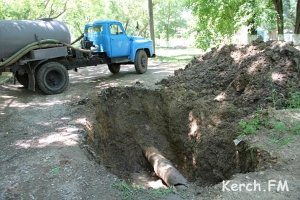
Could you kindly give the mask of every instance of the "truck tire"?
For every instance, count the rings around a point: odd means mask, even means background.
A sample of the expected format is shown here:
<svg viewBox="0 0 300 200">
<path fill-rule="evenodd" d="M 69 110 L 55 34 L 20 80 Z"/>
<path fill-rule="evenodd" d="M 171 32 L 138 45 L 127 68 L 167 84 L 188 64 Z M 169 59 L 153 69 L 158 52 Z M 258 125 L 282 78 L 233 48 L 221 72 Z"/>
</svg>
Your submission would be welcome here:
<svg viewBox="0 0 300 200">
<path fill-rule="evenodd" d="M 120 64 L 113 63 L 115 64 L 108 64 L 109 71 L 114 74 L 115 74 L 119 73 L 120 69 Z"/>
<path fill-rule="evenodd" d="M 38 70 L 36 76 L 36 81 L 38 86 L 41 91 L 48 95 L 62 93 L 67 87 L 69 83 L 69 77 L 67 69 L 61 64 L 57 62 L 50 62 L 43 64 Z"/>
<path fill-rule="evenodd" d="M 16 78 L 18 82 L 26 88 L 28 88 L 29 82 L 28 74 L 27 73 L 23 73 L 21 76 L 18 71 L 17 71 L 15 75 Z"/>
<path fill-rule="evenodd" d="M 135 61 L 134 63 L 136 71 L 138 74 L 142 74 L 146 72 L 147 71 L 148 63 L 148 57 L 145 51 L 143 50 L 138 50 L 136 54 Z"/>
</svg>

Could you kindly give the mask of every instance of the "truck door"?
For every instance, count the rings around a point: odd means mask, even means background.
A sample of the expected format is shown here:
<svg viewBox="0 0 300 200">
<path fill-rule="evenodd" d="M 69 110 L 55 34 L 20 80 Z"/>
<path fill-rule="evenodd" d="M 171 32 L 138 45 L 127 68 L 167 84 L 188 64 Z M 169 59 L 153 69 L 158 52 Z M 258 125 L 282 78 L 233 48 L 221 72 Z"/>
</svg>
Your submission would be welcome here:
<svg viewBox="0 0 300 200">
<path fill-rule="evenodd" d="M 120 57 L 129 56 L 130 52 L 130 43 L 129 39 L 121 25 L 117 23 L 118 24 L 110 24 L 110 33 L 111 39 L 110 37 L 111 43 L 111 57 Z"/>
</svg>

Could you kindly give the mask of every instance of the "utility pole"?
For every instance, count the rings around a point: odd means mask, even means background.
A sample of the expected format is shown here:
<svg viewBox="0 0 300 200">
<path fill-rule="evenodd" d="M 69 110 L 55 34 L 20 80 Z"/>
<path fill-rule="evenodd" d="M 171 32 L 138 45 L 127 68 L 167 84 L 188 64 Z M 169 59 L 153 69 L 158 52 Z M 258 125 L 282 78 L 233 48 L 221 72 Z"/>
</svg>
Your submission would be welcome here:
<svg viewBox="0 0 300 200">
<path fill-rule="evenodd" d="M 152 0 L 148 0 L 148 4 L 149 16 L 150 32 L 151 39 L 153 42 L 153 48 L 155 54 L 155 39 L 154 26 L 153 11 L 153 5 Z"/>
</svg>

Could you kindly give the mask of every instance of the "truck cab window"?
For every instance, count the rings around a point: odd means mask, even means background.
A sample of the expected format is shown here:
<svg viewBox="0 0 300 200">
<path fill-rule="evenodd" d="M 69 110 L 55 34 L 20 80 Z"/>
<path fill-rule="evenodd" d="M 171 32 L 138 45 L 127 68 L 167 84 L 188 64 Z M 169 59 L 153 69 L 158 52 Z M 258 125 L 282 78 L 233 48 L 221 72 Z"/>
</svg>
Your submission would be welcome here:
<svg viewBox="0 0 300 200">
<path fill-rule="evenodd" d="M 93 33 L 93 29 L 94 28 L 90 27 L 87 29 L 87 33 Z"/>
<path fill-rule="evenodd" d="M 94 26 L 93 28 L 93 32 L 96 32 L 101 33 L 103 29 L 103 27 L 101 26 Z"/>
<path fill-rule="evenodd" d="M 112 35 L 116 35 L 123 34 L 122 30 L 120 26 L 121 25 L 113 24 L 111 25 L 110 26 L 110 32 Z"/>
</svg>

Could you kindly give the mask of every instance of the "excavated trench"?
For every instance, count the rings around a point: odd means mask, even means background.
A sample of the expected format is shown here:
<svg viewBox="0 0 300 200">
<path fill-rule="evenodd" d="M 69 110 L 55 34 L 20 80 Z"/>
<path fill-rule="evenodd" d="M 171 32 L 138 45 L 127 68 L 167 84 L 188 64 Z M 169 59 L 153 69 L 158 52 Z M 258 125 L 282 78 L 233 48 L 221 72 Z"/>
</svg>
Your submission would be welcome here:
<svg viewBox="0 0 300 200">
<path fill-rule="evenodd" d="M 197 99 L 192 99 L 193 94 L 188 92 L 183 93 L 188 97 L 189 101 L 182 101 L 180 97 L 163 90 L 154 91 L 140 88 L 128 87 L 130 88 L 110 88 L 101 93 L 101 94 L 94 103 L 96 111 L 96 121 L 94 124 L 94 131 L 89 134 L 89 141 L 96 151 L 99 156 L 99 162 L 102 164 L 114 174 L 126 180 L 132 180 L 138 174 L 148 174 L 149 180 L 153 171 L 152 167 L 142 153 L 143 148 L 148 147 L 154 147 L 160 151 L 189 181 L 194 182 L 200 185 L 207 185 L 214 184 L 229 178 L 235 173 L 240 171 L 242 172 L 253 171 L 257 163 L 245 152 L 249 149 L 244 148 L 241 159 L 250 161 L 242 169 L 238 166 L 237 149 L 233 141 L 237 133 L 236 126 L 232 123 L 239 114 L 239 110 L 237 108 L 224 104 L 217 105 L 213 103 L 207 103 Z"/>
<path fill-rule="evenodd" d="M 239 132 L 239 121 L 254 113 L 259 109 L 265 109 L 269 107 L 281 108 L 287 105 L 290 94 L 300 90 L 300 52 L 289 43 L 272 41 L 265 43 L 261 41 L 255 41 L 246 46 L 226 45 L 193 59 L 185 68 L 175 71 L 175 75 L 161 81 L 162 88 L 154 91 L 136 87 L 122 88 L 109 88 L 101 93 L 93 102 L 96 112 L 96 119 L 92 130 L 89 134 L 89 142 L 94 148 L 99 156 L 99 162 L 121 178 L 132 179 L 135 174 L 150 174 L 154 171 L 143 154 L 143 148 L 148 147 L 154 147 L 159 151 L 190 181 L 202 185 L 214 184 L 229 178 L 235 173 L 253 171 L 265 161 L 262 155 L 268 154 L 256 148 L 249 148 L 243 141 L 235 145 L 234 140 Z"/>
</svg>

